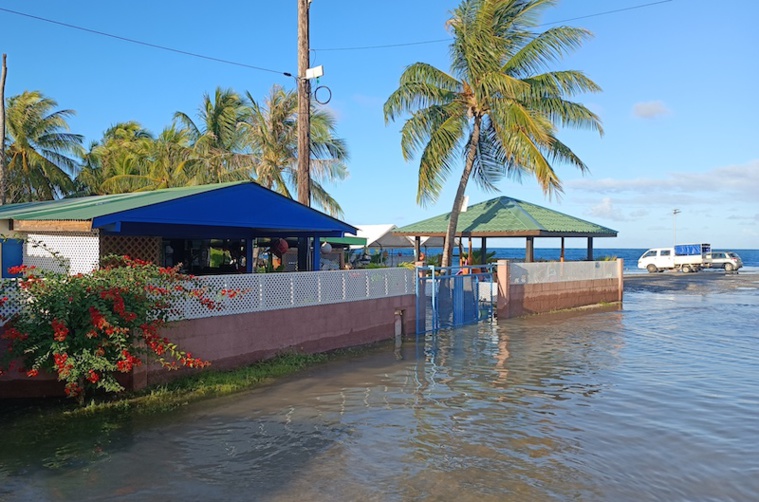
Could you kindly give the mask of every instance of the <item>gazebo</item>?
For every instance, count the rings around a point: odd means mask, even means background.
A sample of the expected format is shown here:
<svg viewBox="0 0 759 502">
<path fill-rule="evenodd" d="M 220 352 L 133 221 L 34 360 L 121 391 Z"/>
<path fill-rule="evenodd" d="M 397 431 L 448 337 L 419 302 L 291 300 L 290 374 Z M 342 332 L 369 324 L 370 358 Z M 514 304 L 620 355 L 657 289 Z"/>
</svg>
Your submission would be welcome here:
<svg viewBox="0 0 759 502">
<path fill-rule="evenodd" d="M 534 262 L 534 246 L 535 238 L 548 237 L 561 239 L 561 259 L 564 260 L 565 238 L 587 238 L 587 260 L 593 260 L 593 238 L 598 237 L 616 237 L 618 231 L 531 203 L 504 196 L 469 206 L 460 212 L 455 236 L 461 239 L 469 237 L 471 246 L 471 238 L 481 238 L 481 256 L 485 259 L 487 248 L 487 238 L 526 238 L 525 262 Z M 415 238 L 417 253 L 421 236 L 445 237 L 451 213 L 441 215 L 395 229 L 393 234 Z"/>
</svg>

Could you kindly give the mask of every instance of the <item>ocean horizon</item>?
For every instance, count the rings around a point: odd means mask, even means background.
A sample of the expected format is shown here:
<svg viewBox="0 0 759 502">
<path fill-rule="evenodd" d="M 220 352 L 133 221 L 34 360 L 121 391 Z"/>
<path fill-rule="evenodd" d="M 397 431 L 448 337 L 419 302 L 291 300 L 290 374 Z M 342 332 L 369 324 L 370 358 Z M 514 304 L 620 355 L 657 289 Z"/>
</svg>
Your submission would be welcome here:
<svg viewBox="0 0 759 502">
<path fill-rule="evenodd" d="M 594 248 L 593 253 L 594 259 L 602 259 L 612 257 L 624 259 L 624 271 L 627 273 L 646 272 L 637 268 L 637 262 L 640 257 L 648 248 Z M 741 258 L 744 264 L 743 272 L 759 272 L 759 249 L 712 248 L 716 250 L 728 250 L 737 253 Z M 525 256 L 525 247 L 488 247 L 488 253 L 495 253 L 495 259 L 506 259 L 523 261 Z M 534 252 L 535 261 L 552 260 L 559 260 L 561 255 L 561 248 L 541 248 L 535 247 Z M 565 248 L 565 261 L 577 261 L 584 260 L 587 255 L 587 248 Z M 413 255 L 413 249 L 387 249 L 388 253 L 395 258 L 405 258 Z M 442 248 L 422 248 L 428 256 L 442 254 Z M 458 248 L 454 247 L 454 256 L 458 257 Z M 474 249 L 480 249 L 475 244 Z M 380 252 L 376 250 L 371 252 Z"/>
</svg>

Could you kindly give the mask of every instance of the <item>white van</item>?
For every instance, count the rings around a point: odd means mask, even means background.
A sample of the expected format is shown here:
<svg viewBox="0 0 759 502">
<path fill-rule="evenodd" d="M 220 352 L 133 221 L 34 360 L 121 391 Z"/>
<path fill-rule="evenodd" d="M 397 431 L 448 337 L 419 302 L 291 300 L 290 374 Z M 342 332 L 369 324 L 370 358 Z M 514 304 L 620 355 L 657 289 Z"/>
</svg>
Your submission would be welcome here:
<svg viewBox="0 0 759 502">
<path fill-rule="evenodd" d="M 691 245 L 678 245 L 674 247 L 658 248 L 649 249 L 638 259 L 638 268 L 647 270 L 648 272 L 653 273 L 665 270 L 678 270 L 682 272 L 693 272 L 701 270 L 705 266 L 707 253 L 711 251 L 709 244 L 693 244 Z"/>
</svg>

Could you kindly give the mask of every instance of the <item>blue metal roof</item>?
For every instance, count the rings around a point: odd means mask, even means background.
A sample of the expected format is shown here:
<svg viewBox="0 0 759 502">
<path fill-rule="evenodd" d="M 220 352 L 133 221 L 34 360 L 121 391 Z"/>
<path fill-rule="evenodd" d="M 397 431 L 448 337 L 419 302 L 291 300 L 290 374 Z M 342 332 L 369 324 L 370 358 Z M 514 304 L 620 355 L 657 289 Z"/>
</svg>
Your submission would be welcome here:
<svg viewBox="0 0 759 502">
<path fill-rule="evenodd" d="M 100 229 L 101 233 L 115 235 L 156 235 L 181 238 L 242 238 L 254 236 L 309 237 L 317 236 L 341 237 L 346 233 L 356 234 L 357 229 L 351 225 L 276 193 L 253 182 L 240 182 L 181 189 L 170 189 L 134 194 L 128 204 L 124 204 L 125 195 L 100 196 L 4 206 L 0 210 L 0 218 L 39 221 L 92 221 L 92 228 Z"/>
</svg>

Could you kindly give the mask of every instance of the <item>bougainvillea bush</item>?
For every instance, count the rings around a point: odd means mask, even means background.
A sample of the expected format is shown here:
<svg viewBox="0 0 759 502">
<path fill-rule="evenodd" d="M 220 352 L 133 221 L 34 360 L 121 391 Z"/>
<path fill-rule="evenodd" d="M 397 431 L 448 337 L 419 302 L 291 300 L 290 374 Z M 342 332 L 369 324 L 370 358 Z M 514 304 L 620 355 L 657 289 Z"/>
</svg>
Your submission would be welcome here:
<svg viewBox="0 0 759 502">
<path fill-rule="evenodd" d="M 161 268 L 151 263 L 127 257 L 110 256 L 103 259 L 100 269 L 87 274 L 69 275 L 44 271 L 25 266 L 13 267 L 11 274 L 23 274 L 17 281 L 21 310 L 8 318 L 2 336 L 9 348 L 0 356 L 0 371 L 22 372 L 32 379 L 44 370 L 54 373 L 65 385 L 66 394 L 83 402 L 86 391 L 98 388 L 111 392 L 123 391 L 123 387 L 114 376 L 119 373 L 128 373 L 151 358 L 169 370 L 182 367 L 199 368 L 210 364 L 184 351 L 166 337 L 163 329 L 175 316 L 174 306 L 188 297 L 210 309 L 221 309 L 220 296 L 237 296 L 241 291 L 208 292 L 194 277 L 179 273 L 178 268 Z M 0 296 L 0 302 L 8 301 L 6 296 Z"/>
</svg>

